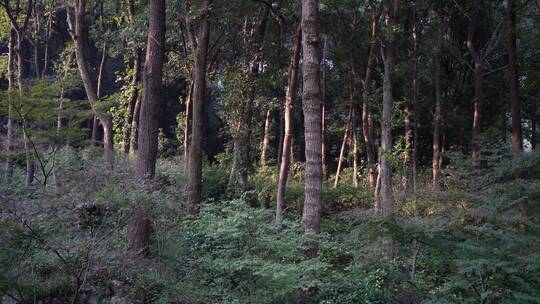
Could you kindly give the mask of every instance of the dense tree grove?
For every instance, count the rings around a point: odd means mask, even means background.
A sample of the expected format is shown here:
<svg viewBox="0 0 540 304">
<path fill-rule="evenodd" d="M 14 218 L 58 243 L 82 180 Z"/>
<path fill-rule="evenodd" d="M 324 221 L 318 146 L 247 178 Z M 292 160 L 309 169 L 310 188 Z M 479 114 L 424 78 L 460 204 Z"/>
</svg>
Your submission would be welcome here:
<svg viewBox="0 0 540 304">
<path fill-rule="evenodd" d="M 540 157 L 537 128 L 540 121 L 540 1 L 530 0 L 124 0 L 0 0 L 0 303 L 487 303 L 540 303 Z"/>
</svg>

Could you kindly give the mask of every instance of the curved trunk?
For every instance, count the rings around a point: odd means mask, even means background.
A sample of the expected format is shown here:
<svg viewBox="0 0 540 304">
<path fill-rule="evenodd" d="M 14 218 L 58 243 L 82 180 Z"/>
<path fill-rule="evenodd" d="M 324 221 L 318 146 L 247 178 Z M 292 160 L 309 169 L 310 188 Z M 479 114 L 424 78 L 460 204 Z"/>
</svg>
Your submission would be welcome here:
<svg viewBox="0 0 540 304">
<path fill-rule="evenodd" d="M 285 206 L 285 190 L 290 168 L 291 141 L 293 133 L 292 118 L 292 109 L 296 94 L 298 81 L 298 70 L 301 46 L 302 33 L 301 26 L 299 25 L 294 35 L 291 55 L 291 59 L 288 71 L 288 80 L 284 111 L 284 135 L 281 154 L 281 159 L 279 171 L 276 207 L 276 222 L 280 223 L 282 216 Z"/>
</svg>

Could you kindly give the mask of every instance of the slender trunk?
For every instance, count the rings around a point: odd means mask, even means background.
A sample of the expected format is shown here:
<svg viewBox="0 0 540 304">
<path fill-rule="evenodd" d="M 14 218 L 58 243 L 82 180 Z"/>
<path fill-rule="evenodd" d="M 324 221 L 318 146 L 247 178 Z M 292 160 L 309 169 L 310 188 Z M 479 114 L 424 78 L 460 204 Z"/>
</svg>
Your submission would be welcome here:
<svg viewBox="0 0 540 304">
<path fill-rule="evenodd" d="M 432 169 L 432 188 L 434 192 L 440 192 L 440 162 L 442 150 L 440 139 L 441 139 L 440 130 L 441 126 L 442 112 L 441 69 L 440 62 L 440 45 L 439 45 L 434 55 L 434 73 L 435 95 L 436 99 L 435 110 L 433 121 L 433 146 Z M 440 40 L 443 37 L 439 37 Z"/>
<path fill-rule="evenodd" d="M 248 191 L 250 187 L 249 180 L 249 173 L 251 165 L 250 151 L 251 141 L 251 136 L 252 130 L 251 130 L 253 111 L 253 104 L 255 96 L 254 88 L 250 88 L 241 120 L 242 122 L 240 127 L 240 131 L 238 135 L 239 153 L 239 181 L 240 187 L 243 192 Z"/>
<path fill-rule="evenodd" d="M 49 67 L 50 53 L 49 55 L 50 49 L 49 44 L 50 40 L 52 24 L 52 19 L 53 15 L 51 12 L 48 16 L 46 24 L 46 28 L 44 46 L 44 61 L 43 66 L 42 73 L 41 77 L 44 78 L 47 73 Z"/>
<path fill-rule="evenodd" d="M 288 71 L 288 80 L 284 111 L 284 137 L 282 147 L 280 167 L 279 171 L 277 195 L 276 208 L 276 222 L 280 223 L 285 205 L 285 190 L 290 168 L 291 141 L 293 133 L 292 119 L 292 109 L 296 94 L 298 82 L 298 71 L 302 38 L 302 30 L 299 24 L 294 36 L 291 54 L 291 59 Z"/>
<path fill-rule="evenodd" d="M 36 78 L 39 79 L 41 75 L 40 68 L 40 60 L 39 56 L 40 52 L 40 41 L 39 37 L 40 27 L 41 26 L 39 12 L 36 11 L 37 5 L 35 5 L 34 8 L 34 43 L 33 41 L 34 47 L 34 66 Z"/>
<path fill-rule="evenodd" d="M 265 114 L 264 133 L 262 146 L 261 153 L 261 164 L 262 166 L 266 166 L 268 162 L 268 155 L 270 136 L 270 118 L 272 113 L 271 109 L 268 109 Z"/>
<path fill-rule="evenodd" d="M 280 162 L 282 158 L 283 143 L 285 130 L 283 129 L 285 128 L 284 123 L 284 113 L 283 109 L 280 109 L 279 114 L 279 138 L 278 149 L 277 154 L 278 166 L 280 166 Z"/>
<path fill-rule="evenodd" d="M 537 137 L 536 124 L 536 120 L 534 116 L 532 117 L 531 118 L 531 146 L 532 150 L 535 150 L 537 147 Z"/>
<path fill-rule="evenodd" d="M 352 130 L 353 152 L 353 185 L 356 189 L 357 188 L 359 184 L 358 179 L 359 153 L 358 142 L 358 138 L 356 124 L 356 117 L 355 110 L 353 110 L 352 113 Z"/>
<path fill-rule="evenodd" d="M 239 151 L 238 144 L 236 140 L 232 140 L 232 161 L 229 176 L 228 183 L 228 187 L 230 188 L 234 186 L 236 176 L 236 172 L 238 164 L 237 164 L 239 156 Z"/>
<path fill-rule="evenodd" d="M 23 45 L 24 33 L 20 30 L 16 33 L 17 39 L 17 44 L 16 48 L 17 58 L 17 81 L 19 93 L 19 105 L 22 110 L 24 102 L 23 99 L 23 84 L 22 80 L 24 73 L 23 74 L 24 62 L 24 54 Z M 26 185 L 30 185 L 33 183 L 35 171 L 35 166 L 33 154 L 30 148 L 29 143 L 26 132 L 24 132 L 23 137 L 24 145 L 26 160 L 26 177 L 25 179 Z"/>
<path fill-rule="evenodd" d="M 125 120 L 124 124 L 123 135 L 123 151 L 125 154 L 129 154 L 131 146 L 131 139 L 132 127 L 134 115 L 135 105 L 137 101 L 139 90 L 140 75 L 141 63 L 138 52 L 134 55 L 133 61 L 132 74 L 131 91 L 128 100 L 127 111 Z"/>
<path fill-rule="evenodd" d="M 374 203 L 374 209 L 376 213 L 379 213 L 381 208 L 380 199 L 380 192 L 381 174 L 381 170 L 380 153 L 380 149 L 379 152 L 377 166 L 377 176 L 375 184 L 374 193 L 375 202 Z"/>
<path fill-rule="evenodd" d="M 5 167 L 5 180 L 6 184 L 11 184 L 13 175 L 13 171 L 14 161 L 12 153 L 14 149 L 13 128 L 13 120 L 12 113 L 13 109 L 12 96 L 12 92 L 14 85 L 15 81 L 14 72 L 14 67 L 15 51 L 14 46 L 16 39 L 16 35 L 14 30 L 10 30 L 10 37 L 8 45 L 8 57 L 7 68 L 8 90 L 8 112 L 6 148 L 7 152 Z"/>
<path fill-rule="evenodd" d="M 202 7 L 197 44 L 195 45 L 193 39 L 191 42 L 194 57 L 193 80 L 194 81 L 192 107 L 193 114 L 192 119 L 191 149 L 189 153 L 189 196 L 188 200 L 190 213 L 198 213 L 199 208 L 202 198 L 202 142 L 204 130 L 204 105 L 206 98 L 205 94 L 206 86 L 206 67 L 208 46 L 209 34 L 209 18 L 210 0 L 205 0 Z"/>
<path fill-rule="evenodd" d="M 133 113 L 133 118 L 131 126 L 130 150 L 132 154 L 136 154 L 138 147 L 138 134 L 139 128 L 138 128 L 140 113 L 141 104 L 142 100 L 142 96 L 139 94 L 136 99 L 136 100 Z"/>
<path fill-rule="evenodd" d="M 191 111 L 192 105 L 192 95 L 194 82 L 191 79 L 188 93 L 186 97 L 185 105 L 185 109 L 184 132 L 184 163 L 187 169 L 188 168 L 189 156 L 190 145 L 191 123 L 192 109 Z"/>
<path fill-rule="evenodd" d="M 371 191 L 375 191 L 375 185 L 376 181 L 375 172 L 375 164 L 373 154 L 373 122 L 369 102 L 369 91 L 374 65 L 374 61 L 377 39 L 377 25 L 381 11 L 374 7 L 372 12 L 371 23 L 371 34 L 370 47 L 367 62 L 365 76 L 363 83 L 362 112 L 362 133 L 363 135 L 366 153 L 367 169 L 369 183 Z"/>
<path fill-rule="evenodd" d="M 322 79 L 321 83 L 322 105 L 322 111 L 321 109 L 322 120 L 321 131 L 322 135 L 321 144 L 322 142 L 321 149 L 322 158 L 323 174 L 323 178 L 327 176 L 327 167 L 325 139 L 325 119 L 326 91 L 326 79 L 327 79 L 326 75 L 327 71 L 326 66 L 326 62 L 328 54 L 328 40 L 326 36 L 324 36 L 323 41 L 323 48 L 322 53 L 323 57 L 322 62 Z"/>
<path fill-rule="evenodd" d="M 112 165 L 114 156 L 113 151 L 113 146 L 112 133 L 113 129 L 112 122 L 112 116 L 105 111 L 97 109 L 97 104 L 99 97 L 88 66 L 88 61 L 85 54 L 85 45 L 84 41 L 85 33 L 85 14 L 86 0 L 76 0 L 75 7 L 75 29 L 71 32 L 75 47 L 76 58 L 79 71 L 88 100 L 101 123 L 103 127 L 104 135 L 104 141 L 105 158 L 110 165 Z M 69 11 L 67 16 L 70 16 Z"/>
<path fill-rule="evenodd" d="M 302 223 L 306 234 L 317 234 L 320 230 L 321 207 L 322 175 L 322 157 L 321 153 L 322 137 L 321 97 L 320 84 L 320 68 L 319 15 L 319 0 L 302 0 L 302 14 L 301 18 L 302 26 L 302 35 L 303 57 L 302 65 L 303 77 L 303 101 L 305 144 L 305 196 L 302 219 Z"/>
<path fill-rule="evenodd" d="M 478 175 L 480 174 L 480 162 L 479 158 L 480 153 L 479 148 L 479 138 L 481 131 L 481 121 L 483 92 L 484 72 L 484 66 L 482 62 L 475 62 L 474 73 L 474 87 L 475 93 L 474 104 L 473 117 L 472 140 L 472 164 L 475 174 Z"/>
<path fill-rule="evenodd" d="M 521 116 L 521 102 L 519 97 L 519 93 L 517 69 L 516 33 L 516 25 L 515 2 L 514 0 L 508 0 L 507 24 L 508 38 L 508 78 L 510 91 L 512 118 L 512 142 L 513 148 L 516 154 L 520 154 L 523 148 L 522 143 Z"/>
<path fill-rule="evenodd" d="M 353 106 L 351 103 L 348 116 L 346 127 L 344 131 L 344 134 L 339 156 L 337 169 L 336 170 L 335 180 L 334 181 L 333 188 L 336 188 L 339 182 L 340 175 L 343 159 L 344 157 L 346 144 L 348 140 L 352 121 L 352 118 Z M 351 97 L 351 102 L 352 103 L 352 99 Z"/>
</svg>

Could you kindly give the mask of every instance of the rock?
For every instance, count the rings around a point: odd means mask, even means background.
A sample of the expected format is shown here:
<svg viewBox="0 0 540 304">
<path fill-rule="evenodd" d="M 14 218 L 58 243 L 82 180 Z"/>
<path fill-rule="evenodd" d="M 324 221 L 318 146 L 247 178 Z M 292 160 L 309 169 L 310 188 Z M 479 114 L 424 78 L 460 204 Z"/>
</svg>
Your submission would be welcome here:
<svg viewBox="0 0 540 304">
<path fill-rule="evenodd" d="M 113 296 L 110 301 L 110 304 L 134 304 L 129 299 L 125 297 Z"/>
<path fill-rule="evenodd" d="M 6 295 L 7 296 L 2 297 L 1 301 L 0 303 L 3 304 L 17 304 L 17 301 L 16 301 L 10 297 Z"/>
</svg>

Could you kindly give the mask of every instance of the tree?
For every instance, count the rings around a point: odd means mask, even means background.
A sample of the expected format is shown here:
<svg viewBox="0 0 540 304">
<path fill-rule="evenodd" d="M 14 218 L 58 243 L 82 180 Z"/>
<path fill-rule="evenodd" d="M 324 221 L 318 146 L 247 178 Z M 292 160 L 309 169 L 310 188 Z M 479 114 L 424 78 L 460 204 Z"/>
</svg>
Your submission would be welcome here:
<svg viewBox="0 0 540 304">
<path fill-rule="evenodd" d="M 475 38 L 475 33 L 477 32 L 479 19 L 481 17 L 479 4 L 475 1 L 475 9 L 473 17 L 466 15 L 469 22 L 466 45 L 473 60 L 474 66 L 472 69 L 474 74 L 474 99 L 473 103 L 474 107 L 473 117 L 472 138 L 472 165 L 475 172 L 478 176 L 480 173 L 480 159 L 479 137 L 481 132 L 482 112 L 482 102 L 484 98 L 485 64 L 487 60 L 495 49 L 500 39 L 502 24 L 499 24 L 493 32 L 491 37 L 482 49 L 478 49 L 478 43 Z"/>
<path fill-rule="evenodd" d="M 137 165 L 137 174 L 142 177 L 152 179 L 155 173 L 155 166 L 157 154 L 158 126 L 160 110 L 162 87 L 162 73 L 164 58 L 165 30 L 165 0 L 153 0 L 150 4 L 148 37 L 146 55 L 143 73 L 143 86 L 142 99 L 139 120 L 138 142 Z"/>
<path fill-rule="evenodd" d="M 317 234 L 320 230 L 321 204 L 322 178 L 322 161 L 321 148 L 322 132 L 321 128 L 322 124 L 321 110 L 322 106 L 320 86 L 320 55 L 319 24 L 319 0 L 302 0 L 302 15 L 301 19 L 302 35 L 303 59 L 302 63 L 303 79 L 303 94 L 302 98 L 303 102 L 305 145 L 305 154 L 306 162 L 305 166 L 304 189 L 305 194 L 302 221 L 303 226 L 306 234 Z"/>
<path fill-rule="evenodd" d="M 75 0 L 73 8 L 73 13 L 75 21 L 74 26 L 72 23 L 72 13 L 68 8 L 68 21 L 70 33 L 75 46 L 76 59 L 79 71 L 85 90 L 89 102 L 98 119 L 99 119 L 103 127 L 104 134 L 103 137 L 105 156 L 106 160 L 112 165 L 114 155 L 113 138 L 113 132 L 112 117 L 104 109 L 100 109 L 98 103 L 99 99 L 95 81 L 91 75 L 87 53 L 85 41 L 86 37 L 86 24 L 85 20 L 86 8 L 86 0 Z"/>
<path fill-rule="evenodd" d="M 210 8 L 211 0 L 204 0 L 200 12 L 200 17 L 199 26 L 196 38 L 193 32 L 192 20 L 190 20 L 190 4 L 187 0 L 184 20 L 188 35 L 189 43 L 191 47 L 194 64 L 193 75 L 192 110 L 192 124 L 191 145 L 189 155 L 189 199 L 188 197 L 189 211 L 192 213 L 197 213 L 202 199 L 202 147 L 204 110 L 206 85 L 206 70 L 210 22 Z"/>
<path fill-rule="evenodd" d="M 507 0 L 507 27 L 508 43 L 507 47 L 508 51 L 508 79 L 510 92 L 512 119 L 512 145 L 516 154 L 520 154 L 522 150 L 521 110 L 521 105 L 519 93 L 517 70 L 516 31 L 516 25 L 515 2 L 514 0 Z"/>
<path fill-rule="evenodd" d="M 374 62 L 377 42 L 377 26 L 382 10 L 377 8 L 372 2 L 371 7 L 372 7 L 371 22 L 371 35 L 370 44 L 366 67 L 365 75 L 362 84 L 363 88 L 362 103 L 362 132 L 364 140 L 366 155 L 368 178 L 371 191 L 375 191 L 377 177 L 375 177 L 375 162 L 373 153 L 373 120 L 368 98 L 374 66 Z"/>
<path fill-rule="evenodd" d="M 381 136 L 380 159 L 380 180 L 381 192 L 380 211 L 383 216 L 387 217 L 391 217 L 394 211 L 393 201 L 391 164 L 389 159 L 392 147 L 391 124 L 393 104 L 393 98 L 392 75 L 394 69 L 395 57 L 394 51 L 395 35 L 395 21 L 396 15 L 399 5 L 399 0 L 384 0 L 385 32 L 385 36 L 381 45 L 382 58 L 384 66 L 383 85 L 383 106 L 381 120 Z M 384 240 L 387 245 L 387 256 L 392 259 L 394 255 L 394 246 L 392 240 Z"/>
<path fill-rule="evenodd" d="M 442 155 L 441 136 L 442 106 L 441 68 L 441 64 L 440 59 L 442 51 L 441 49 L 442 29 L 437 31 L 439 37 L 436 37 L 437 41 L 433 56 L 433 64 L 434 74 L 433 74 L 435 90 L 435 111 L 433 119 L 433 145 L 432 168 L 432 190 L 436 192 L 440 191 L 440 166 Z"/>
<path fill-rule="evenodd" d="M 15 51 L 14 47 L 16 36 L 14 31 L 10 26 L 10 32 L 8 46 L 7 76 L 8 82 L 8 108 L 6 146 L 7 153 L 5 167 L 5 180 L 7 184 L 11 183 L 13 175 L 14 160 L 12 155 L 14 148 L 14 140 L 13 109 L 12 92 L 15 80 L 14 77 L 14 69 Z"/>
<path fill-rule="evenodd" d="M 17 81 L 21 109 L 23 105 L 23 90 L 24 92 L 23 83 L 24 55 L 25 51 L 23 42 L 29 23 L 32 14 L 33 4 L 32 0 L 28 0 L 27 7 L 25 12 L 22 12 L 20 0 L 16 1 L 14 10 L 10 5 L 9 0 L 4 0 L 1 5 L 3 6 L 10 22 L 11 30 L 15 32 L 16 40 L 17 41 L 14 49 L 17 56 Z M 33 183 L 35 170 L 34 157 L 27 138 L 25 134 L 23 136 L 26 158 L 26 184 L 29 185 Z M 22 23 L 18 23 L 20 19 L 22 19 Z"/>
<path fill-rule="evenodd" d="M 285 190 L 289 173 L 290 165 L 290 154 L 293 128 L 292 123 L 292 110 L 293 102 L 295 99 L 298 81 L 298 69 L 302 39 L 302 30 L 300 25 L 298 25 L 293 38 L 293 46 L 292 46 L 290 63 L 288 71 L 288 76 L 287 91 L 285 99 L 284 112 L 284 133 L 281 156 L 281 161 L 279 167 L 279 171 L 276 206 L 276 222 L 280 223 L 285 205 Z"/>
</svg>

